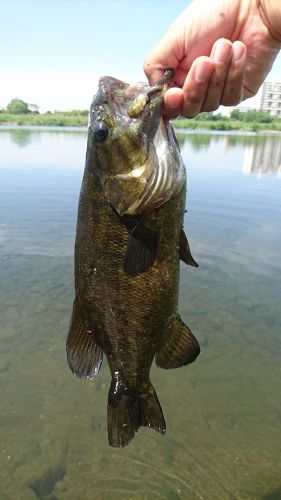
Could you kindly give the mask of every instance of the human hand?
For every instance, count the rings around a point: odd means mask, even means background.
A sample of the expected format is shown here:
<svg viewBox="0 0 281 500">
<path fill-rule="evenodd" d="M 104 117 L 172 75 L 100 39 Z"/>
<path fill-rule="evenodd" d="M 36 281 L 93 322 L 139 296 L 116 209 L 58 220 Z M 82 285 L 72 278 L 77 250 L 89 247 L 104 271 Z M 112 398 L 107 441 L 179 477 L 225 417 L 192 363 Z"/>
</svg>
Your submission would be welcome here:
<svg viewBox="0 0 281 500">
<path fill-rule="evenodd" d="M 242 100 L 255 95 L 270 70 L 281 45 L 281 14 L 279 15 L 280 21 L 274 16 L 274 27 L 270 19 L 270 7 L 275 13 L 281 11 L 277 4 L 278 0 L 212 0 L 207 3 L 205 0 L 194 0 L 192 4 L 179 16 L 147 59 L 144 65 L 144 70 L 151 84 L 161 78 L 165 69 L 172 67 L 175 71 L 174 87 L 167 90 L 164 100 L 164 113 L 169 119 L 180 114 L 190 118 L 202 111 L 213 111 L 221 105 L 229 106 L 236 105 Z"/>
</svg>

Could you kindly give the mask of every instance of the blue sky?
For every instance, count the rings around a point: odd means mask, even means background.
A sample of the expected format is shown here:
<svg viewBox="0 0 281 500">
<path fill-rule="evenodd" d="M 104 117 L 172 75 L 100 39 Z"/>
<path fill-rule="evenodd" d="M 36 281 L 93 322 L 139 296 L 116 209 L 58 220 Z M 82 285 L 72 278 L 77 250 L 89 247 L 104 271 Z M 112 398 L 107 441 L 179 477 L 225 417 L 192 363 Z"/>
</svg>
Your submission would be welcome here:
<svg viewBox="0 0 281 500">
<path fill-rule="evenodd" d="M 142 68 L 144 59 L 172 22 L 191 1 L 185 0 L 81 0 L 0 0 L 1 27 L 0 34 L 0 105 L 5 106 L 12 98 L 17 96 L 29 102 L 38 104 L 42 110 L 55 109 L 88 108 L 96 88 L 98 77 L 103 74 L 109 74 L 128 81 L 144 78 Z M 269 79 L 281 80 L 281 59 L 280 54 Z"/>
</svg>

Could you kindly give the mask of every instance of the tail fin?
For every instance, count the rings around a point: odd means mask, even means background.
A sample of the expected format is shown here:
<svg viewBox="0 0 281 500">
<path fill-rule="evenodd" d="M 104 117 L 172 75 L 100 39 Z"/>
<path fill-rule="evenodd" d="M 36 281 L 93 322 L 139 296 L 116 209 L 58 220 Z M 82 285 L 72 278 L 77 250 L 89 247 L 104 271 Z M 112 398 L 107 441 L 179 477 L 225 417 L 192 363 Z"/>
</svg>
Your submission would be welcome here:
<svg viewBox="0 0 281 500">
<path fill-rule="evenodd" d="M 115 447 L 123 447 L 127 446 L 141 426 L 154 428 L 159 433 L 164 434 L 166 430 L 165 422 L 161 407 L 154 388 L 150 382 L 146 383 L 139 389 L 128 389 L 116 382 L 112 381 L 109 393 L 108 402 L 108 438 L 110 446 Z"/>
</svg>

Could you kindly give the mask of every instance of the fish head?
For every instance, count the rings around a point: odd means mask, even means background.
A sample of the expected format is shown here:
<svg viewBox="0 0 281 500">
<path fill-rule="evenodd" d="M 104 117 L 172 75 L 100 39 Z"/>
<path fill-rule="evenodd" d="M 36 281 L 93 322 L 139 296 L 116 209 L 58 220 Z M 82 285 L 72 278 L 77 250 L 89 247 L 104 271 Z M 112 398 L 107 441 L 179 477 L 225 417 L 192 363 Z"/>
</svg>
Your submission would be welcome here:
<svg viewBox="0 0 281 500">
<path fill-rule="evenodd" d="M 151 199 L 148 192 L 153 179 L 155 185 L 155 173 L 159 167 L 159 159 L 157 153 L 157 144 L 164 136 L 168 145 L 167 126 L 162 116 L 165 87 L 173 78 L 173 70 L 167 70 L 162 79 L 153 85 L 142 83 L 129 84 L 112 77 L 106 76 L 100 78 L 98 91 L 93 101 L 90 111 L 88 145 L 88 168 L 93 171 L 98 177 L 106 199 L 117 211 L 121 215 L 128 214 L 133 215 L 141 213 L 147 209 L 151 209 L 156 200 L 143 206 L 141 198 Z M 158 133 L 161 128 L 162 134 Z"/>
</svg>

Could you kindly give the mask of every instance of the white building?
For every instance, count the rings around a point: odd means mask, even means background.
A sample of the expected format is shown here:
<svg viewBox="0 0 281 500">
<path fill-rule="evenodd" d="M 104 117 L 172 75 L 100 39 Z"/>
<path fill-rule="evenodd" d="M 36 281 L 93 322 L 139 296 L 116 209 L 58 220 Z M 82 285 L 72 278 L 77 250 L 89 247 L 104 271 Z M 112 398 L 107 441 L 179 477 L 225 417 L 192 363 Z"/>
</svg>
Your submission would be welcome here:
<svg viewBox="0 0 281 500">
<path fill-rule="evenodd" d="M 30 105 L 28 102 L 27 106 L 29 111 L 31 112 L 35 112 L 39 113 L 39 106 L 35 104 L 30 103 Z"/>
<path fill-rule="evenodd" d="M 258 92 L 254 97 L 247 99 L 243 101 L 238 105 L 234 107 L 225 108 L 221 108 L 219 111 L 228 116 L 230 116 L 232 110 L 236 109 L 242 112 L 253 110 L 253 109 L 266 111 L 271 115 L 277 116 L 281 116 L 281 82 L 272 82 L 266 81 L 261 87 Z"/>
<path fill-rule="evenodd" d="M 267 111 L 270 115 L 277 116 L 281 116 L 281 82 L 265 82 L 262 87 L 261 103 L 260 110 Z"/>
</svg>

